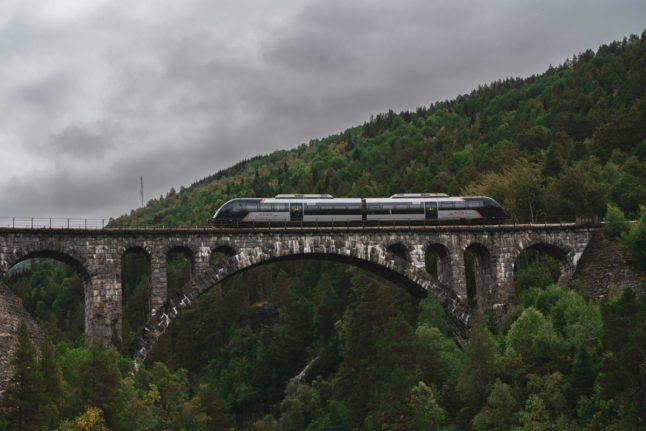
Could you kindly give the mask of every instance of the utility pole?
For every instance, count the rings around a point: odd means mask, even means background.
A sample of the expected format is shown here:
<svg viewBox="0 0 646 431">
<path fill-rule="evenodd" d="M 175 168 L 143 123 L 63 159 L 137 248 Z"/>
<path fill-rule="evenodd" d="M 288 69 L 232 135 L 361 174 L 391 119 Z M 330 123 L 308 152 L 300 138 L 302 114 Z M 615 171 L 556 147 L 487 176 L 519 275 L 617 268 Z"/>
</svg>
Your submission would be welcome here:
<svg viewBox="0 0 646 431">
<path fill-rule="evenodd" d="M 140 179 L 140 187 L 141 203 L 141 207 L 145 206 L 144 205 L 144 199 L 143 182 L 143 176 L 141 176 Z"/>
</svg>

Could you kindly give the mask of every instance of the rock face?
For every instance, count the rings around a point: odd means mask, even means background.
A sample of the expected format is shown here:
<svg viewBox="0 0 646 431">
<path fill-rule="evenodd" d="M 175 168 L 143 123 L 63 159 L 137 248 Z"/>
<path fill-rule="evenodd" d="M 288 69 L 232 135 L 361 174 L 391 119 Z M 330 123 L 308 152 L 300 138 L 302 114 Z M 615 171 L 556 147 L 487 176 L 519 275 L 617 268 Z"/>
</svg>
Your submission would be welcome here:
<svg viewBox="0 0 646 431">
<path fill-rule="evenodd" d="M 17 331 L 22 321 L 26 324 L 34 345 L 39 346 L 43 339 L 42 332 L 36 323 L 23 307 L 19 298 L 15 296 L 7 286 L 0 279 L 0 394 L 5 390 L 12 373 L 11 362 L 12 358 L 17 346 Z"/>
<path fill-rule="evenodd" d="M 582 282 L 587 293 L 597 300 L 601 301 L 607 298 L 610 290 L 614 288 L 619 289 L 631 288 L 637 292 L 644 293 L 644 283 L 646 283 L 646 277 L 641 275 L 627 264 L 626 259 L 618 245 L 609 240 L 602 230 L 597 230 L 593 234 L 589 243 L 578 264 L 573 278 Z"/>
</svg>

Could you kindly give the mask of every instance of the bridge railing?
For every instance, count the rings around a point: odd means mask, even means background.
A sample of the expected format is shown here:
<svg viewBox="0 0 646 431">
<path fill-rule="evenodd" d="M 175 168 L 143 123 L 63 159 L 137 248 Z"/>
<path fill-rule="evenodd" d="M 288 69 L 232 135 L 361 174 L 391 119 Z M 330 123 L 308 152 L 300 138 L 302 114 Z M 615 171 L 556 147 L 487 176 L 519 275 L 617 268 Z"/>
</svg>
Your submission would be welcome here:
<svg viewBox="0 0 646 431">
<path fill-rule="evenodd" d="M 251 222 L 239 221 L 215 225 L 217 227 L 240 228 L 270 228 L 274 229 L 300 227 L 313 229 L 338 228 L 351 228 L 355 229 L 393 226 L 400 227 L 467 226 L 517 226 L 563 225 L 592 226 L 600 224 L 598 216 L 582 216 L 566 215 L 561 216 L 521 217 L 492 218 L 482 219 L 438 220 L 407 220 L 385 221 L 367 221 L 349 222 L 345 221 L 333 222 L 287 222 L 283 221 L 263 222 Z"/>
<path fill-rule="evenodd" d="M 33 229 L 103 229 L 107 226 L 111 219 L 98 219 L 76 218 L 52 218 L 30 217 L 0 217 L 0 228 Z"/>
<path fill-rule="evenodd" d="M 235 228 L 247 229 L 251 228 L 288 229 L 299 228 L 318 229 L 343 228 L 354 229 L 397 226 L 402 227 L 464 226 L 529 225 L 565 225 L 590 226 L 599 224 L 599 218 L 595 216 L 544 216 L 542 217 L 524 218 L 520 217 L 493 219 L 435 220 L 414 221 L 410 220 L 370 222 L 241 222 L 215 226 L 207 222 L 198 226 L 175 226 L 169 228 L 190 228 L 194 229 Z M 121 229 L 163 229 L 166 227 L 154 226 L 121 226 L 112 219 L 62 218 L 20 217 L 0 217 L 0 228 L 31 229 L 104 229 L 108 228 Z"/>
</svg>

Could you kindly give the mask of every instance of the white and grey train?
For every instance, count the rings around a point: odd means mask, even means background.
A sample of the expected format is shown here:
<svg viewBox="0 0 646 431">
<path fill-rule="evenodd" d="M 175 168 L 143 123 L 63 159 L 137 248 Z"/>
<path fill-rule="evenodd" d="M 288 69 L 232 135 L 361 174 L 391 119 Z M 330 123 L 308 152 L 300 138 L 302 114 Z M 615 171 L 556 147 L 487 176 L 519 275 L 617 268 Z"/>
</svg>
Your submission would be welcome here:
<svg viewBox="0 0 646 431">
<path fill-rule="evenodd" d="M 407 224 L 428 223 L 436 224 L 469 221 L 491 222 L 505 217 L 505 213 L 501 206 L 493 199 L 485 196 L 463 197 L 454 197 L 441 193 L 430 193 L 410 194 L 394 194 L 388 198 L 335 198 L 327 194 L 280 194 L 272 198 L 239 198 L 228 201 L 217 210 L 213 217 L 214 224 L 243 226 L 281 224 L 332 224 L 336 223 L 351 224 L 390 224 L 403 223 Z"/>
</svg>

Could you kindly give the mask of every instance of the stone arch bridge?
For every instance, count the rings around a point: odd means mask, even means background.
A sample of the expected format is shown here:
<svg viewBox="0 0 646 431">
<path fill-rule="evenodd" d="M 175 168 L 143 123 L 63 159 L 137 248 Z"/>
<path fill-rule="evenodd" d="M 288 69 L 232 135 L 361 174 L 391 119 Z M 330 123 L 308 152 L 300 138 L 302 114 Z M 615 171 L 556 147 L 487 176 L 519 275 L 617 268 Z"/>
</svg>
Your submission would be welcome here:
<svg viewBox="0 0 646 431">
<path fill-rule="evenodd" d="M 513 272 L 516 259 L 523 250 L 536 249 L 548 252 L 557 257 L 561 264 L 560 283 L 564 285 L 568 282 L 596 227 L 571 224 L 552 225 L 524 225 L 342 228 L 220 229 L 0 229 L 0 277 L 21 261 L 41 257 L 54 258 L 69 264 L 80 274 L 85 286 L 85 331 L 90 340 L 107 343 L 115 333 L 120 335 L 122 315 L 121 262 L 123 255 L 133 250 L 146 253 L 149 257 L 151 276 L 151 316 L 135 347 L 135 353 L 141 360 L 177 314 L 210 287 L 236 273 L 255 266 L 280 260 L 309 258 L 341 261 L 370 270 L 401 285 L 415 293 L 436 295 L 444 306 L 457 338 L 464 340 L 471 310 L 475 306 L 485 312 L 504 310 L 513 300 Z M 189 254 L 192 263 L 193 277 L 178 298 L 167 298 L 166 267 L 168 254 L 176 250 Z M 468 250 L 474 257 L 476 295 L 468 295 L 465 266 L 465 254 Z M 210 256 L 213 252 L 224 252 L 229 257 L 216 266 L 209 266 Z M 426 268 L 426 253 L 433 253 L 435 268 Z"/>
</svg>

